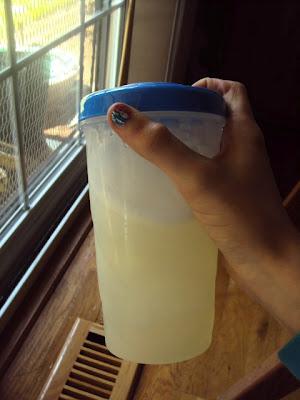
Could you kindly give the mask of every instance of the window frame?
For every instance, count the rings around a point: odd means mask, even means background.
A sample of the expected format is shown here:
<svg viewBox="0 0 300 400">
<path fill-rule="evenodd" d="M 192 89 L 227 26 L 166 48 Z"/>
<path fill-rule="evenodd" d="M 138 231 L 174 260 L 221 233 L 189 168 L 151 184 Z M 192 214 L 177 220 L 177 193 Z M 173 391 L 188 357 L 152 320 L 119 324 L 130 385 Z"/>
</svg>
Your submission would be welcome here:
<svg viewBox="0 0 300 400">
<path fill-rule="evenodd" d="M 29 193 L 25 176 L 20 176 L 24 195 L 21 204 L 1 229 L 0 246 L 0 255 L 1 265 L 0 278 L 7 275 L 7 282 L 0 279 L 0 292 L 9 287 L 0 307 L 0 332 L 42 269 L 43 262 L 40 255 L 50 252 L 67 224 L 74 218 L 80 208 L 82 203 L 86 201 L 88 194 L 85 142 L 78 124 L 78 136 L 68 143 L 67 152 L 58 160 L 53 160 L 53 164 L 39 180 L 36 188 Z M 84 40 L 87 28 L 94 25 L 97 38 L 92 62 L 95 63 L 95 79 L 93 91 L 106 87 L 107 73 L 106 69 L 108 50 L 108 38 L 110 34 L 110 19 L 113 12 L 120 9 L 120 20 L 118 36 L 118 54 L 114 74 L 118 76 L 123 34 L 126 0 L 94 0 L 99 7 L 92 17 L 85 19 L 85 0 L 80 0 L 80 24 L 23 59 L 16 61 L 14 50 L 15 46 L 14 41 L 13 24 L 7 28 L 8 38 L 10 45 L 10 66 L 0 72 L 0 82 L 11 77 L 15 96 L 17 92 L 17 72 L 55 47 L 80 33 L 80 52 L 79 61 L 80 67 L 78 100 L 82 98 L 83 83 Z M 11 5 L 11 0 L 7 0 L 5 4 L 7 20 L 12 22 Z M 17 141 L 18 149 L 22 148 L 22 139 L 21 130 L 17 129 Z M 15 110 L 18 128 L 21 128 L 18 120 L 18 104 L 15 102 Z M 80 110 L 80 101 L 78 101 L 78 114 Z M 22 154 L 19 154 L 22 168 Z"/>
</svg>

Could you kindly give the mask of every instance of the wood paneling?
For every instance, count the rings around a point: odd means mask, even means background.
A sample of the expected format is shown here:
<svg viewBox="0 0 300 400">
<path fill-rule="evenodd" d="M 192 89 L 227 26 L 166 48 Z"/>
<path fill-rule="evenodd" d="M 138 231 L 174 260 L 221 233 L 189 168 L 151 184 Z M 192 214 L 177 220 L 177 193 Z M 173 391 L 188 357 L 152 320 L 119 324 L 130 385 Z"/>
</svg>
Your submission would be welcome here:
<svg viewBox="0 0 300 400">
<path fill-rule="evenodd" d="M 135 398 L 137 400 L 174 400 L 174 392 L 196 395 L 205 399 L 212 399 L 262 362 L 283 343 L 288 339 L 288 333 L 258 305 L 248 298 L 227 275 L 221 261 L 217 280 L 216 319 L 213 343 L 206 353 L 187 362 L 161 366 L 145 366 Z M 36 323 L 34 328 L 0 383 L 0 400 L 31 400 L 36 398 L 46 380 L 71 327 L 77 317 L 101 322 L 102 318 L 96 274 L 93 232 L 90 233 Z"/>
<path fill-rule="evenodd" d="M 232 384 L 263 361 L 287 339 L 288 335 L 263 309 L 248 298 L 229 278 L 224 268 L 220 265 L 217 283 L 217 296 L 216 321 L 212 346 L 206 353 L 187 362 L 163 366 L 146 366 L 135 399 L 140 400 L 173 400 L 176 391 L 211 399 Z M 30 335 L 0 383 L 0 398 L 4 400 L 31 400 L 36 398 L 41 389 L 74 321 L 78 316 L 86 319 L 102 321 L 102 317 L 96 275 L 93 233 L 91 231 L 49 302 L 42 313 Z"/>
<path fill-rule="evenodd" d="M 212 345 L 206 353 L 187 362 L 163 366 L 145 366 L 142 378 L 135 399 L 140 400 L 172 400 L 174 391 L 197 395 L 206 399 L 214 399 L 227 388 L 254 369 L 288 339 L 289 334 L 257 304 L 248 298 L 228 276 L 223 266 L 224 260 L 221 260 L 218 273 L 217 284 L 216 318 Z"/>
<path fill-rule="evenodd" d="M 245 376 L 221 396 L 222 400 L 280 400 L 287 394 L 293 392 L 300 387 L 300 383 L 280 362 L 278 358 L 277 352 L 275 352 L 260 366 L 251 373 Z"/>
<path fill-rule="evenodd" d="M 200 356 L 182 363 L 158 366 L 145 366 L 134 400 L 177 400 L 177 396 L 195 396 L 208 400 L 214 399 L 232 385 L 263 362 L 275 351 L 289 339 L 289 333 L 282 327 L 260 306 L 243 293 L 229 277 L 225 269 L 225 261 L 220 257 L 216 289 L 216 317 L 212 344 L 209 350 Z M 15 359 L 0 382 L 0 400 L 31 400 L 36 399 L 44 384 L 71 327 L 77 317 L 89 320 L 102 322 L 102 315 L 96 275 L 93 231 L 91 231 L 66 272 Z M 284 400 L 298 400 L 300 392 L 289 396 Z M 288 208 L 295 203 L 290 199 Z"/>
<path fill-rule="evenodd" d="M 98 289 L 95 265 L 95 256 L 93 232 L 91 231 L 55 291 L 51 299 L 45 307 L 30 334 L 23 344 L 21 349 L 0 382 L 0 400 L 32 400 L 36 399 L 43 386 L 73 324 L 78 316 L 89 320 L 102 322 L 101 306 Z"/>
<path fill-rule="evenodd" d="M 6 344 L 0 348 L 0 376 L 6 371 L 10 363 L 26 338 L 50 297 L 73 259 L 76 255 L 81 245 L 91 229 L 92 223 L 89 205 L 87 203 L 78 215 L 76 220 L 62 237 L 50 256 L 46 255 L 43 266 L 43 270 L 18 308 L 16 313 L 14 314 L 5 330 L 0 334 L 0 342 Z"/>
</svg>

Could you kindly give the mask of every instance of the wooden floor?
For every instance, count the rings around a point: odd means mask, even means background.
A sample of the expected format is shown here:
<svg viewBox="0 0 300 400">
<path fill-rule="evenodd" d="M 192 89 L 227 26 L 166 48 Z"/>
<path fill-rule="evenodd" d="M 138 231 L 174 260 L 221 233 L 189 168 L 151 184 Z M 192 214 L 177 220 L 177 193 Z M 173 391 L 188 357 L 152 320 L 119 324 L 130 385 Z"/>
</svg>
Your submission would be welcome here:
<svg viewBox="0 0 300 400">
<path fill-rule="evenodd" d="M 146 366 L 135 396 L 135 400 L 193 400 L 195 395 L 202 399 L 215 399 L 224 390 L 258 365 L 288 339 L 288 333 L 260 307 L 243 294 L 228 276 L 220 265 L 217 283 L 216 318 L 213 343 L 208 351 L 201 356 L 187 362 L 163 366 Z M 40 391 L 72 325 L 77 317 L 102 322 L 101 308 L 96 278 L 94 242 L 92 231 L 86 239 L 77 255 L 39 318 L 30 335 L 0 383 L 0 400 L 35 400 Z M 300 393 L 287 397 L 291 400 L 300 399 Z"/>
</svg>

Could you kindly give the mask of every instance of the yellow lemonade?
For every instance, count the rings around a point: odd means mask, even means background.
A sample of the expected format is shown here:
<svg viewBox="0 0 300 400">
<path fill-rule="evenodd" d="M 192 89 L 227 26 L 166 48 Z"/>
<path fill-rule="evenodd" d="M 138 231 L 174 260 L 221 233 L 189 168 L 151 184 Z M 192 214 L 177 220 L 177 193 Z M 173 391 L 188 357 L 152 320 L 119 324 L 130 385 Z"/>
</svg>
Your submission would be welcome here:
<svg viewBox="0 0 300 400">
<path fill-rule="evenodd" d="M 217 249 L 195 218 L 190 214 L 184 219 L 168 221 L 162 221 L 140 216 L 121 203 L 115 204 L 94 186 L 90 193 L 93 220 L 95 232 L 98 275 L 104 315 L 106 342 L 111 352 L 122 358 L 142 363 L 166 363 L 183 361 L 200 354 L 207 349 L 211 341 L 214 316 L 214 303 Z"/>
</svg>

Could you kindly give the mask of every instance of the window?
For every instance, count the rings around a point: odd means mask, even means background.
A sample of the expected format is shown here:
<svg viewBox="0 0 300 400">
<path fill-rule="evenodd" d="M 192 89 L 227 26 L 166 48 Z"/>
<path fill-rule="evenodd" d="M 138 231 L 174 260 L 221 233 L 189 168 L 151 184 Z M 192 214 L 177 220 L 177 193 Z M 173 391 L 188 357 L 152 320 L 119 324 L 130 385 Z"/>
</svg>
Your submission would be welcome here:
<svg viewBox="0 0 300 400">
<path fill-rule="evenodd" d="M 122 38 L 125 1 L 117 0 L 0 0 L 0 307 L 4 305 L 22 276 L 63 215 L 87 184 L 85 152 L 85 143 L 78 126 L 78 116 L 81 98 L 92 91 L 116 85 Z"/>
</svg>

